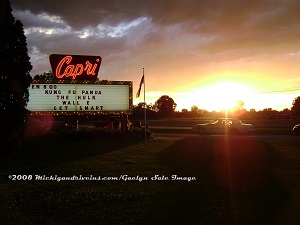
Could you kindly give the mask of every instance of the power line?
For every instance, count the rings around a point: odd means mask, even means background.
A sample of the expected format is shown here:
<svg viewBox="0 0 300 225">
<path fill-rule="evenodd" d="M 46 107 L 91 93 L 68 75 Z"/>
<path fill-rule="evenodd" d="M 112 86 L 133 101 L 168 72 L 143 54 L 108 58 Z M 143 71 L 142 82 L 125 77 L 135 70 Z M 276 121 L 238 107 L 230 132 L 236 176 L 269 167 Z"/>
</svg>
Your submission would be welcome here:
<svg viewBox="0 0 300 225">
<path fill-rule="evenodd" d="M 253 93 L 254 94 L 261 94 L 276 93 L 289 92 L 296 91 L 300 91 L 300 88 L 293 88 L 291 89 L 287 89 L 279 90 L 267 91 L 263 92 Z"/>
</svg>

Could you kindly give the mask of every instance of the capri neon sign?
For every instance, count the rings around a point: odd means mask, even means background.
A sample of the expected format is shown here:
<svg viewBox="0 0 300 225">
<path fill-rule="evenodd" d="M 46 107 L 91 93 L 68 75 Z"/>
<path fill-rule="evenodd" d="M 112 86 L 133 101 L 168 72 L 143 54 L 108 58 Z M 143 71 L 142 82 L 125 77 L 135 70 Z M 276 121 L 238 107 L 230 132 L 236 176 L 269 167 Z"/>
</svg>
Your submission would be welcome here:
<svg viewBox="0 0 300 225">
<path fill-rule="evenodd" d="M 100 56 L 93 56 L 71 55 L 61 55 L 54 54 L 50 55 L 50 63 L 55 76 L 55 79 L 64 80 L 92 80 L 97 79 L 98 72 L 100 68 L 100 65 L 102 60 Z"/>
</svg>

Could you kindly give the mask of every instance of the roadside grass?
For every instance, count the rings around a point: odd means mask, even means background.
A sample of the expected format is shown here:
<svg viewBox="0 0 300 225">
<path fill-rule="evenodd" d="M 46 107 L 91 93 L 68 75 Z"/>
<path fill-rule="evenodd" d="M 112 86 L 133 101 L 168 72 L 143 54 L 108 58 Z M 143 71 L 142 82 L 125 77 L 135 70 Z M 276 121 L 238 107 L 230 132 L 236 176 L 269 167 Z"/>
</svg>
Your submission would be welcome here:
<svg viewBox="0 0 300 225">
<path fill-rule="evenodd" d="M 42 138 L 29 140 L 16 152 L 0 165 L 0 224 L 206 224 L 298 224 L 299 218 L 299 165 L 299 142 L 295 141 L 263 140 L 255 138 L 225 136 L 208 138 L 161 138 L 140 142 L 124 139 L 102 140 L 87 140 L 75 139 L 70 141 Z M 25 181 L 12 181 L 7 177 L 12 174 L 74 176 L 83 176 L 120 177 L 125 174 L 129 180 L 95 181 Z M 145 178 L 149 180 L 138 181 L 138 178 Z M 158 174 L 157 180 L 150 180 Z M 172 180 L 175 174 L 178 180 Z M 196 180 L 187 181 L 189 177 Z"/>
<path fill-rule="evenodd" d="M 31 140 L 24 144 L 23 148 L 1 164 L 0 207 L 0 224 L 145 224 L 155 224 L 166 219 L 165 212 L 160 207 L 167 207 L 167 201 L 160 202 L 168 191 L 161 182 L 124 180 L 116 181 L 35 181 L 10 181 L 7 176 L 14 174 L 49 175 L 67 176 L 80 175 L 84 176 L 119 177 L 124 174 L 133 177 L 150 177 L 155 175 L 168 174 L 169 169 L 157 154 L 175 141 L 171 139 L 157 140 L 150 140 L 146 142 L 138 142 L 121 139 L 111 140 L 95 140 L 91 141 L 75 140 L 71 141 L 44 139 Z"/>
<path fill-rule="evenodd" d="M 284 188 L 288 190 L 290 202 L 287 208 L 287 213 L 285 217 L 285 224 L 297 224 L 297 221 L 300 221 L 300 214 L 299 216 L 300 208 L 300 156 L 299 152 L 300 148 L 300 136 L 295 136 L 291 137 L 289 136 L 285 138 L 267 137 L 264 138 L 264 141 L 275 148 L 277 153 L 280 157 L 280 161 L 276 165 L 274 169 L 275 174 L 276 174 Z"/>
<path fill-rule="evenodd" d="M 275 149 L 259 139 L 253 138 L 239 138 L 227 136 L 215 138 L 188 138 L 177 141 L 175 151 L 173 145 L 164 151 L 164 155 L 171 160 L 173 168 L 178 168 L 176 173 L 193 175 L 197 177 L 198 181 L 195 185 L 191 186 L 185 188 L 185 192 L 181 194 L 176 205 L 180 207 L 184 218 L 188 218 L 192 215 L 197 215 L 201 222 L 198 224 L 286 224 L 282 220 L 285 216 L 286 209 L 289 204 L 289 196 L 288 191 L 280 182 L 274 171 L 277 163 L 279 159 Z M 190 218 L 191 220 L 186 224 L 193 224 L 197 222 L 196 218 Z M 297 224 L 297 220 L 290 220 L 291 224 Z"/>
</svg>

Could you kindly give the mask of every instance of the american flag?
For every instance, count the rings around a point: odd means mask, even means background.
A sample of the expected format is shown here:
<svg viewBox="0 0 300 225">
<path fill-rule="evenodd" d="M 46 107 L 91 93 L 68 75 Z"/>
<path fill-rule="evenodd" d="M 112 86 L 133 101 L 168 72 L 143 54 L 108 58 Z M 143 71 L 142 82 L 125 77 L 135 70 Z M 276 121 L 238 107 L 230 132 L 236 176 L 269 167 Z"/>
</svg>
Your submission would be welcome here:
<svg viewBox="0 0 300 225">
<path fill-rule="evenodd" d="M 143 83 L 144 83 L 144 74 L 141 79 L 138 91 L 136 95 L 136 97 L 137 99 L 140 95 L 141 88 Z"/>
</svg>

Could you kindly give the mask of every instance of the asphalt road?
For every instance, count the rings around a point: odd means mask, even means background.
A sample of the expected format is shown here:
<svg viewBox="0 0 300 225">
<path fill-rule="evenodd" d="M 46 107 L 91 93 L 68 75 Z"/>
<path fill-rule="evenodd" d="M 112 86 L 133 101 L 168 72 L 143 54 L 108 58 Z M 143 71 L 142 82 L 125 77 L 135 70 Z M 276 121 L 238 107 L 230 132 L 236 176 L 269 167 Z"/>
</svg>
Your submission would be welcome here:
<svg viewBox="0 0 300 225">
<path fill-rule="evenodd" d="M 290 135 L 202 135 L 194 134 L 176 133 L 153 133 L 153 136 L 156 137 L 168 137 L 187 138 L 193 137 L 200 138 L 213 138 L 218 137 L 227 136 L 230 138 L 250 138 L 275 139 L 279 139 L 277 138 L 284 139 L 300 139 L 300 136 Z"/>
</svg>

